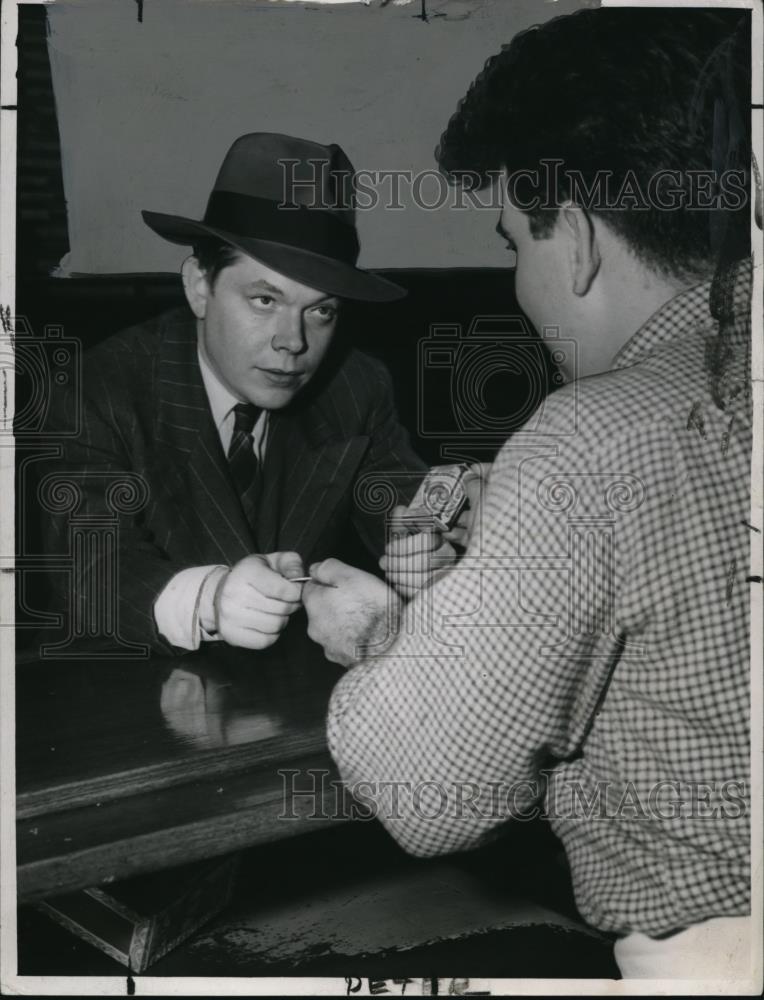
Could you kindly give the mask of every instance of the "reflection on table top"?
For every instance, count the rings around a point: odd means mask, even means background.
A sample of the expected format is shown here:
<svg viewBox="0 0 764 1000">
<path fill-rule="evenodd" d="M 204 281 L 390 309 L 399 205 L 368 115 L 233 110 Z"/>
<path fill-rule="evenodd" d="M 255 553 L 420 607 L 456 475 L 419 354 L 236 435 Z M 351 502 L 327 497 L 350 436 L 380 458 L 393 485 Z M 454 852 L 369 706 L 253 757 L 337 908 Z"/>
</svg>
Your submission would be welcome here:
<svg viewBox="0 0 764 1000">
<path fill-rule="evenodd" d="M 17 834 L 20 893 L 31 898 L 216 854 L 260 841 L 279 839 L 301 831 L 303 825 L 282 819 L 284 782 L 280 768 L 332 770 L 325 740 L 325 718 L 329 695 L 342 669 L 328 663 L 299 627 L 287 631 L 270 651 L 252 652 L 210 643 L 203 651 L 178 658 L 121 661 L 99 657 L 19 663 L 17 670 Z"/>
</svg>

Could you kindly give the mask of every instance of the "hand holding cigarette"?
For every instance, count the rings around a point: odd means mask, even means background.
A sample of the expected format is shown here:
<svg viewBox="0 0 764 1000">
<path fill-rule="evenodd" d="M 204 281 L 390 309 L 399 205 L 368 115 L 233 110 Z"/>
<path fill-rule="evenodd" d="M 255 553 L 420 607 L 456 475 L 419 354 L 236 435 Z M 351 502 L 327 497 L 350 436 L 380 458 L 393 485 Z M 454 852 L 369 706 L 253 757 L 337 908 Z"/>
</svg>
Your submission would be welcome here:
<svg viewBox="0 0 764 1000">
<path fill-rule="evenodd" d="M 299 580 L 305 572 L 300 555 L 294 552 L 278 552 L 265 555 L 248 555 L 225 573 L 218 584 L 214 597 L 215 628 L 221 639 L 232 645 L 254 649 L 263 649 L 275 643 L 291 616 L 302 604 L 302 586 Z"/>
</svg>

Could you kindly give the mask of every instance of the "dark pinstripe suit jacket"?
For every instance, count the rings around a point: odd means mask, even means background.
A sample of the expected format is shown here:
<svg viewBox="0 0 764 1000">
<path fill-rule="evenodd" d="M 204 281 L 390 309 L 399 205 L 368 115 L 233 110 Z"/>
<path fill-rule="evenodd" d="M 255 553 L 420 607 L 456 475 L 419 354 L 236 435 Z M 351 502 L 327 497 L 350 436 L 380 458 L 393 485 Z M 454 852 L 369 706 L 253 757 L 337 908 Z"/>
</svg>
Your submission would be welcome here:
<svg viewBox="0 0 764 1000">
<path fill-rule="evenodd" d="M 75 513 L 92 517 L 109 512 L 106 491 L 116 472 L 138 473 L 148 490 L 148 503 L 137 513 L 120 515 L 118 593 L 119 630 L 122 638 L 168 652 L 170 648 L 155 630 L 152 603 L 176 572 L 187 567 L 217 563 L 232 564 L 251 552 L 298 550 L 306 563 L 337 554 L 352 522 L 372 553 L 381 554 L 384 542 L 383 512 L 362 509 L 354 496 L 354 486 L 365 473 L 392 473 L 403 503 L 411 498 L 425 468 L 396 417 L 390 379 L 383 365 L 358 351 L 335 350 L 308 387 L 289 409 L 271 412 L 256 543 L 228 475 L 227 462 L 210 411 L 197 359 L 195 320 L 185 307 L 110 337 L 85 355 L 82 429 L 78 436 L 66 439 L 63 458 L 49 469 L 78 483 L 83 499 Z M 53 434 L 72 428 L 76 409 L 72 394 L 64 393 L 52 403 L 50 427 Z M 48 551 L 63 552 L 69 545 L 69 514 L 49 516 Z M 59 608 L 66 597 L 60 578 L 57 589 Z"/>
</svg>

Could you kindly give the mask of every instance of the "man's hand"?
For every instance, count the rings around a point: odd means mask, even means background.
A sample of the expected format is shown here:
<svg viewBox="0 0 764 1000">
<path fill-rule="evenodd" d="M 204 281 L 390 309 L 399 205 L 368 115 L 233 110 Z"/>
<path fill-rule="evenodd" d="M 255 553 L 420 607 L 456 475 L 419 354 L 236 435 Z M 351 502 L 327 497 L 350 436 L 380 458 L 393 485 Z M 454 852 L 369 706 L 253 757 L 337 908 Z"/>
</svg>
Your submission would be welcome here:
<svg viewBox="0 0 764 1000">
<path fill-rule="evenodd" d="M 309 567 L 313 581 L 304 584 L 303 600 L 309 619 L 308 635 L 323 648 L 327 659 L 348 667 L 362 656 L 359 650 L 363 647 L 382 640 L 397 627 L 399 603 L 394 593 L 379 578 L 334 559 L 329 559 Z"/>
<path fill-rule="evenodd" d="M 407 599 L 427 584 L 437 569 L 450 567 L 456 561 L 457 555 L 455 548 L 446 540 L 447 536 L 436 527 L 426 513 L 418 520 L 407 507 L 400 506 L 393 509 L 391 516 L 391 532 L 393 536 L 379 562 L 379 566 L 385 573 L 388 583 L 395 588 L 399 595 Z"/>
<path fill-rule="evenodd" d="M 418 511 L 402 506 L 394 508 L 391 515 L 392 537 L 379 564 L 389 582 L 401 596 L 408 599 L 429 582 L 439 570 L 448 569 L 456 562 L 461 551 L 467 548 L 490 468 L 489 464 L 474 463 L 463 482 L 469 500 L 454 526 L 447 532 L 441 532 L 424 510 Z"/>
<path fill-rule="evenodd" d="M 476 520 L 492 465 L 491 463 L 474 463 L 469 467 L 469 471 L 463 482 L 468 501 L 453 528 L 442 536 L 459 549 L 464 550 L 468 547 L 470 539 Z"/>
<path fill-rule="evenodd" d="M 301 604 L 302 584 L 289 582 L 289 577 L 305 576 L 301 557 L 295 552 L 281 552 L 267 555 L 250 555 L 241 560 L 221 578 L 214 596 L 215 629 L 221 638 L 230 645 L 253 649 L 263 649 L 275 643 L 291 615 Z"/>
</svg>

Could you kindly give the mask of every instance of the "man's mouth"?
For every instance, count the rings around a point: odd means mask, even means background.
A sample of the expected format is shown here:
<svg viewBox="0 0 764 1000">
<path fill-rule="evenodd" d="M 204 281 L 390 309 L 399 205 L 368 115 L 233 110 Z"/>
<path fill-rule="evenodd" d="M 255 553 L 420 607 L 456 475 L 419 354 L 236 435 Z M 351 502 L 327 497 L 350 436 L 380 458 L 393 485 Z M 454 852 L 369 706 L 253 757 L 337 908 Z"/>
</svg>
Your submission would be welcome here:
<svg viewBox="0 0 764 1000">
<path fill-rule="evenodd" d="M 303 375 L 303 371 L 291 371 L 274 368 L 258 368 L 259 371 L 264 374 L 269 381 L 276 385 L 283 386 L 288 386 L 294 384 Z"/>
</svg>

